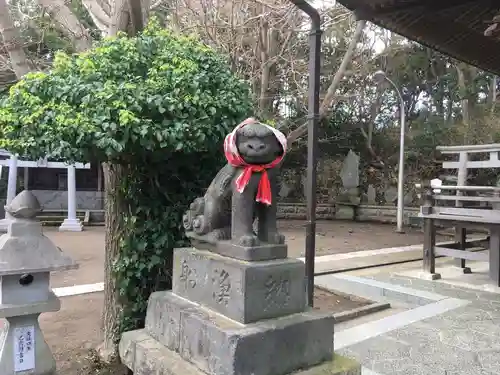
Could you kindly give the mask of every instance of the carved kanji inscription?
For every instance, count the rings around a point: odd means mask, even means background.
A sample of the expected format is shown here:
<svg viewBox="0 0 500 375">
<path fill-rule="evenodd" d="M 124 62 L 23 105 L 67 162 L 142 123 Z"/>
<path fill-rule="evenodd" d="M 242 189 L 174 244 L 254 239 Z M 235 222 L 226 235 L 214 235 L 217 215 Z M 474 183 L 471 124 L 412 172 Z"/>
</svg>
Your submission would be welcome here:
<svg viewBox="0 0 500 375">
<path fill-rule="evenodd" d="M 283 306 L 288 304 L 290 300 L 290 280 L 282 276 L 275 276 L 271 275 L 266 279 L 265 286 L 265 291 L 266 309 Z"/>
<path fill-rule="evenodd" d="M 215 289 L 213 293 L 213 297 L 217 303 L 222 304 L 227 306 L 229 302 L 231 287 L 231 283 L 229 274 L 225 269 L 219 270 L 214 270 L 214 275 L 213 279 L 214 283 L 214 287 Z"/>
<path fill-rule="evenodd" d="M 181 282 L 185 283 L 185 285 L 193 288 L 197 285 L 196 278 L 196 271 L 189 266 L 188 262 L 184 259 L 181 264 L 181 274 L 179 278 Z"/>
</svg>

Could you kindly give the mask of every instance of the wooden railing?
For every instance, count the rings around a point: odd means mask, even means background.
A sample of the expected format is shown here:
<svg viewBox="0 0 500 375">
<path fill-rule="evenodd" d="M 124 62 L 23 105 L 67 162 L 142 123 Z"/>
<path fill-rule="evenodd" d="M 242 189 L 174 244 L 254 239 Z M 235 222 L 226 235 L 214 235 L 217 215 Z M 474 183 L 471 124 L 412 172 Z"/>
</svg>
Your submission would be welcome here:
<svg viewBox="0 0 500 375">
<path fill-rule="evenodd" d="M 458 169 L 457 186 L 420 186 L 423 200 L 419 216 L 424 219 L 424 270 L 433 280 L 441 277 L 435 270 L 435 255 L 454 257 L 458 260 L 457 266 L 463 269 L 463 273 L 471 273 L 470 267 L 466 267 L 466 260 L 489 261 L 490 267 L 490 277 L 496 285 L 500 285 L 500 209 L 500 188 L 491 186 L 467 186 L 468 169 L 500 168 L 500 161 L 498 157 L 500 150 L 500 144 L 490 144 L 492 145 L 469 146 L 450 146 L 436 148 L 444 154 L 458 154 L 458 161 L 443 161 L 443 169 Z M 466 252 L 467 229 L 472 227 L 488 228 L 490 232 L 490 254 Z M 435 247 L 436 224 L 447 224 L 455 227 L 455 241 L 458 249 Z M 488 160 L 470 160 L 470 153 L 484 153 L 489 154 Z M 456 202 L 454 207 L 445 204 L 451 201 Z M 472 207 L 465 207 L 468 202 L 477 204 Z"/>
</svg>

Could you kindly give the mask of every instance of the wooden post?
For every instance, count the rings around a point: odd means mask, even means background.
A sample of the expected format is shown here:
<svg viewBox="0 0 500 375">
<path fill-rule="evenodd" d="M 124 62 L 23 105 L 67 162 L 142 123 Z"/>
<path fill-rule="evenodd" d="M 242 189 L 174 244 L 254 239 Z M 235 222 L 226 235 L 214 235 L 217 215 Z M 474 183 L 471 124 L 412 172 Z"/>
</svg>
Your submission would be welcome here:
<svg viewBox="0 0 500 375">
<path fill-rule="evenodd" d="M 421 212 L 424 217 L 424 235 L 423 258 L 423 278 L 434 280 L 440 279 L 440 275 L 435 272 L 435 245 L 436 231 L 434 219 L 426 217 L 424 216 L 432 214 L 432 208 L 434 204 L 434 199 L 432 195 L 432 189 L 430 185 L 423 195 L 424 204 L 421 208 Z"/>
<path fill-rule="evenodd" d="M 490 279 L 494 282 L 495 286 L 500 286 L 500 226 L 494 225 L 490 231 L 490 239 L 489 262 L 489 275 Z"/>
<path fill-rule="evenodd" d="M 459 164 L 457 180 L 457 185 L 462 186 L 466 186 L 467 182 L 467 168 L 468 156 L 467 152 L 460 152 L 459 157 Z M 466 250 L 466 241 L 467 235 L 466 226 L 456 225 L 454 239 L 457 245 L 457 249 L 464 251 Z M 456 266 L 462 269 L 462 272 L 466 274 L 471 273 L 471 269 L 466 266 L 466 259 L 456 258 L 454 261 Z M 464 202 L 457 200 L 456 203 L 456 207 L 462 207 Z M 458 189 L 456 194 L 459 196 L 464 194 Z"/>
<path fill-rule="evenodd" d="M 500 226 L 496 225 L 491 227 L 490 231 L 489 244 L 489 276 L 491 280 L 495 283 L 495 286 L 500 286 Z M 492 197 L 498 198 L 500 195 L 500 191 L 495 191 Z M 493 209 L 497 208 L 496 203 L 493 203 Z"/>
<path fill-rule="evenodd" d="M 457 245 L 458 250 L 466 251 L 466 241 L 467 235 L 465 227 L 457 224 L 455 228 L 454 240 Z M 459 258 L 455 258 L 455 266 L 461 268 L 464 274 L 471 274 L 471 268 L 466 266 L 466 260 Z"/>
</svg>

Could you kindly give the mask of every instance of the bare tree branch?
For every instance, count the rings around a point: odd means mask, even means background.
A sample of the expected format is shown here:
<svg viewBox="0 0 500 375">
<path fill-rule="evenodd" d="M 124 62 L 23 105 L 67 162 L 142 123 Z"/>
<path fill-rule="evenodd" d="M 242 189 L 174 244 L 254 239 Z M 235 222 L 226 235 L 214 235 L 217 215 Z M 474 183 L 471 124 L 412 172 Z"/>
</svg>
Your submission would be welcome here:
<svg viewBox="0 0 500 375">
<path fill-rule="evenodd" d="M 355 31 L 342 61 L 329 87 L 321 105 L 319 113 L 320 119 L 324 117 L 334 101 L 335 93 L 343 77 L 346 70 L 352 59 L 355 49 L 361 38 L 362 33 L 366 24 L 366 20 L 358 20 Z M 290 144 L 294 142 L 299 138 L 306 134 L 307 130 L 307 122 L 294 130 L 287 136 L 287 140 Z"/>
<path fill-rule="evenodd" d="M 31 68 L 27 57 L 23 48 L 23 43 L 19 34 L 12 21 L 6 0 L 0 0 L 0 34 L 3 38 L 3 42 L 9 56 L 12 69 L 19 80 L 21 78 L 26 74 L 30 72 Z"/>
<path fill-rule="evenodd" d="M 88 12 L 93 21 L 97 28 L 103 32 L 107 32 L 110 25 L 111 19 L 109 14 L 108 14 L 97 0 L 82 0 L 83 5 Z"/>
</svg>

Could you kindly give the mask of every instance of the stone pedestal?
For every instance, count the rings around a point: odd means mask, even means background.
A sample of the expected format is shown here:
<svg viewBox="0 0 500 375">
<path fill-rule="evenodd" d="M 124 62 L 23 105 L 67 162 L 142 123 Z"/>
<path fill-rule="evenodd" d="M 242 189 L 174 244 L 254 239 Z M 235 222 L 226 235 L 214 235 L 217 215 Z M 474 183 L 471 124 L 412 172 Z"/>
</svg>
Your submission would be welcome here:
<svg viewBox="0 0 500 375">
<path fill-rule="evenodd" d="M 282 375 L 313 367 L 332 360 L 333 350 L 333 317 L 329 314 L 321 314 L 307 310 L 305 299 L 305 280 L 304 263 L 294 259 L 280 259 L 250 262 L 224 256 L 211 252 L 191 248 L 174 250 L 173 292 L 156 292 L 150 296 L 145 329 L 124 333 L 120 345 L 121 360 L 136 374 L 225 375 Z M 327 371 L 322 366 L 320 374 L 335 374 L 339 372 Z"/>
<path fill-rule="evenodd" d="M 60 226 L 59 231 L 75 232 L 79 232 L 83 231 L 83 225 L 80 220 L 81 219 L 75 218 L 72 219 L 66 218 Z"/>
</svg>

